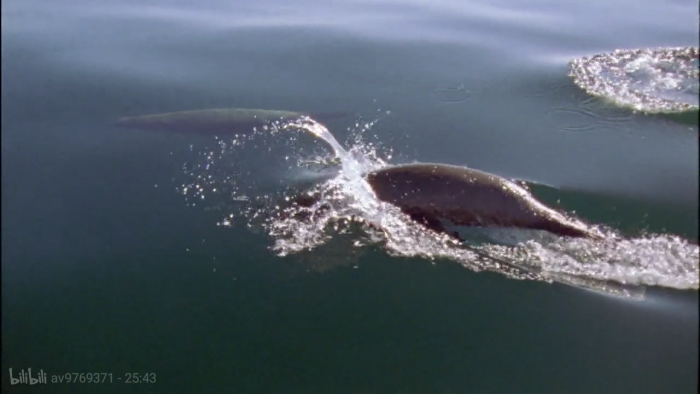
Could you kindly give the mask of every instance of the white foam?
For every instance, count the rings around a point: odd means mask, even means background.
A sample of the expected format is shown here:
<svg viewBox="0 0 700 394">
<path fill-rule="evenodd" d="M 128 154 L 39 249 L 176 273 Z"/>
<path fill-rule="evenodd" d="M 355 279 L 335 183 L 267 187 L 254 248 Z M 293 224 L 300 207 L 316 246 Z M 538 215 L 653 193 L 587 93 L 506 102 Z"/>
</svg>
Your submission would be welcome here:
<svg viewBox="0 0 700 394">
<path fill-rule="evenodd" d="M 668 48 L 621 50 L 571 60 L 570 75 L 576 84 L 590 94 L 608 99 L 623 107 L 628 107 L 634 110 L 651 113 L 689 111 L 698 109 L 699 84 L 698 79 L 698 57 L 699 51 L 697 47 L 683 47 L 681 48 Z"/>
</svg>

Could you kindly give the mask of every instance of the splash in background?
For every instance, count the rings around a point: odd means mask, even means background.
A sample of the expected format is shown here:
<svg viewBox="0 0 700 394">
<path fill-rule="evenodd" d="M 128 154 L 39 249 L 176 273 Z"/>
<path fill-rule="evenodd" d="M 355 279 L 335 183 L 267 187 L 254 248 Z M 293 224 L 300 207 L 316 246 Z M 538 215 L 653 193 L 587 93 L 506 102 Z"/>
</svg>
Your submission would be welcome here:
<svg viewBox="0 0 700 394">
<path fill-rule="evenodd" d="M 695 47 L 682 47 L 678 48 L 666 48 L 621 50 L 575 59 L 570 62 L 570 75 L 576 84 L 589 94 L 607 99 L 620 106 L 647 113 L 670 113 L 690 111 L 698 111 L 700 94 L 699 65 L 699 49 Z"/>
</svg>

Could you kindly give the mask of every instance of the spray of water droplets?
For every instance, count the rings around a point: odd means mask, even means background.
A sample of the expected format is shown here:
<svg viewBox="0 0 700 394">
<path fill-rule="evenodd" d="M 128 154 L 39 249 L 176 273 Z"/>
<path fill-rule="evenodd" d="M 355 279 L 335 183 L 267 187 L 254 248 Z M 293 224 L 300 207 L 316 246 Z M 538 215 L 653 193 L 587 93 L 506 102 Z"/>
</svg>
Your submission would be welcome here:
<svg viewBox="0 0 700 394">
<path fill-rule="evenodd" d="M 622 50 L 575 59 L 570 62 L 570 75 L 578 86 L 590 94 L 608 99 L 620 106 L 647 113 L 663 113 L 697 111 L 700 91 L 699 72 L 699 49 L 695 47 L 682 47 L 680 48 L 666 48 Z"/>
<path fill-rule="evenodd" d="M 460 243 L 413 222 L 396 207 L 378 200 L 362 174 L 387 166 L 393 152 L 377 143 L 369 143 L 367 135 L 374 123 L 358 123 L 350 130 L 349 150 L 345 150 L 324 126 L 306 117 L 298 121 L 257 131 L 251 135 L 217 140 L 217 149 L 204 148 L 196 152 L 198 159 L 183 168 L 190 181 L 178 188 L 192 205 L 208 201 L 208 207 L 222 210 L 221 226 L 232 226 L 237 222 L 257 231 L 265 231 L 272 239 L 271 251 L 277 255 L 326 253 L 331 256 L 356 255 L 355 250 L 369 246 L 382 247 L 389 255 L 452 260 L 471 270 L 495 272 L 510 278 L 564 283 L 613 295 L 642 298 L 645 286 L 659 286 L 683 289 L 699 289 L 699 248 L 675 236 L 654 234 L 634 239 L 623 239 L 612 229 L 601 229 L 605 236 L 603 240 L 570 239 L 539 231 L 508 229 L 469 229 L 478 232 L 474 242 Z M 265 171 L 270 171 L 276 158 L 281 159 L 278 168 L 290 170 L 301 168 L 323 175 L 306 185 L 290 182 L 267 189 L 251 176 L 250 168 L 259 168 L 262 163 Z M 325 140 L 334 150 L 329 152 L 324 144 L 301 144 L 301 135 L 311 135 Z M 348 250 L 324 250 L 327 245 Z M 284 138 L 274 139 L 277 133 L 288 133 Z M 352 242 L 330 242 L 345 237 Z M 251 161 L 251 155 L 262 161 Z"/>
</svg>

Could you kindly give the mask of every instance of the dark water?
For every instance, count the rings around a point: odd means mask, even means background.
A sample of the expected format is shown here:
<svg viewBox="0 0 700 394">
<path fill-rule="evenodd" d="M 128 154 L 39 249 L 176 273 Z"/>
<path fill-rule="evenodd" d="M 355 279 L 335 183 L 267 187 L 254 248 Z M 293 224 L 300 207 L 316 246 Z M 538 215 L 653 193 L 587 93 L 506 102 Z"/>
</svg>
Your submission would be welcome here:
<svg viewBox="0 0 700 394">
<path fill-rule="evenodd" d="M 698 239 L 698 126 L 667 117 L 638 115 L 591 100 L 567 78 L 568 59 L 621 48 L 698 45 L 698 5 L 688 0 L 631 2 L 538 1 L 420 2 L 373 1 L 291 2 L 38 1 L 14 0 L 2 4 L 2 392 L 303 393 L 688 393 L 698 391 L 698 292 L 649 288 L 645 302 L 619 300 L 560 285 L 510 280 L 494 274 L 474 273 L 451 262 L 393 258 L 377 249 L 308 264 L 314 254 L 277 258 L 269 251 L 270 239 L 243 226 L 217 227 L 218 212 L 187 206 L 175 189 L 181 183 L 181 165 L 192 157 L 189 144 L 207 145 L 206 137 L 118 130 L 109 124 L 121 116 L 231 106 L 312 111 L 348 111 L 367 120 L 381 119 L 371 132 L 396 152 L 395 162 L 419 160 L 459 164 L 556 186 L 540 196 L 592 221 L 635 233 L 644 230 Z M 10 385 L 8 369 L 42 369 L 50 376 L 74 372 L 112 373 L 113 384 Z M 329 123 L 330 130 L 343 142 L 356 120 L 352 118 Z M 125 384 L 126 373 L 156 373 L 156 383 Z"/>
</svg>

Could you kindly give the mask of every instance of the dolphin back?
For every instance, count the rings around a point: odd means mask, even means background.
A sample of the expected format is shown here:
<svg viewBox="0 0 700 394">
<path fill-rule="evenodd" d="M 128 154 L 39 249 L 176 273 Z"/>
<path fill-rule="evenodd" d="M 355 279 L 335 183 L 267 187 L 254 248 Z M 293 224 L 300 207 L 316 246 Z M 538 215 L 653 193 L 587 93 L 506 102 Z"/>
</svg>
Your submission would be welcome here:
<svg viewBox="0 0 700 394">
<path fill-rule="evenodd" d="M 367 179 L 379 199 L 397 206 L 408 213 L 425 217 L 446 219 L 457 225 L 474 226 L 494 226 L 526 228 L 544 230 L 561 235 L 583 237 L 589 237 L 593 234 L 585 225 L 570 220 L 562 214 L 536 200 L 527 190 L 514 182 L 496 175 L 469 168 L 444 164 L 421 163 L 388 167 L 367 173 Z"/>
</svg>

